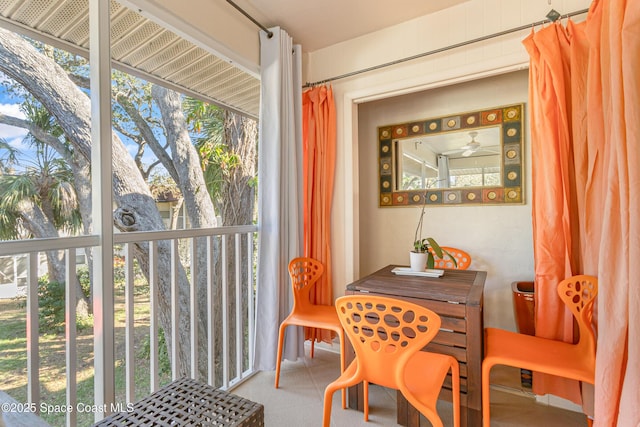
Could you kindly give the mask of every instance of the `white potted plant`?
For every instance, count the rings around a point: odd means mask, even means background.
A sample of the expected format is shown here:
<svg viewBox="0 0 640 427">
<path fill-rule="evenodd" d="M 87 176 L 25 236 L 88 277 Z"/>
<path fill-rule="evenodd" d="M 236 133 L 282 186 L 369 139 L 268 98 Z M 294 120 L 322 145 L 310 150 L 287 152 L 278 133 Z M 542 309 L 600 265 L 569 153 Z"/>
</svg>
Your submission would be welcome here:
<svg viewBox="0 0 640 427">
<path fill-rule="evenodd" d="M 434 253 L 439 258 L 443 258 L 446 254 L 457 268 L 457 262 L 454 256 L 442 249 L 435 239 L 431 237 L 422 238 L 422 229 L 426 206 L 426 193 L 425 195 L 425 201 L 422 207 L 420 216 L 414 237 L 413 249 L 410 252 L 410 268 L 414 271 L 424 271 L 425 269 L 433 269 L 435 260 Z"/>
</svg>

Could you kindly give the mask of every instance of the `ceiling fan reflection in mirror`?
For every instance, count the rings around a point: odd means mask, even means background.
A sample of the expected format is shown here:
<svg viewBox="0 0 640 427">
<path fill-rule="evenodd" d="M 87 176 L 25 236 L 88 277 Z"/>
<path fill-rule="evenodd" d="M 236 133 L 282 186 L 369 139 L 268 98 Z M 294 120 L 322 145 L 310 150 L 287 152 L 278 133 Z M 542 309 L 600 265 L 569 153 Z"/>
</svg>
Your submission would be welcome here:
<svg viewBox="0 0 640 427">
<path fill-rule="evenodd" d="M 492 149 L 494 147 L 483 147 L 480 142 L 476 141 L 478 133 L 477 131 L 472 131 L 468 133 L 471 139 L 467 144 L 457 149 L 444 152 L 443 155 L 452 155 L 461 153 L 461 157 L 468 157 L 475 153 L 482 154 L 500 154 L 500 152 Z"/>
</svg>

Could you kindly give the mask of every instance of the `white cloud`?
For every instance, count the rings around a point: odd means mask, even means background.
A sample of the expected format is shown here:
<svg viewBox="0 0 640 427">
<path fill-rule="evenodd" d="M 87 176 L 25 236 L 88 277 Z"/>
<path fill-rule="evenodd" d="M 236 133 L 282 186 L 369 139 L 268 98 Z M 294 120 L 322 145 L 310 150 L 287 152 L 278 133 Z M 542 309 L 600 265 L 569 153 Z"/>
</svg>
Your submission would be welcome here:
<svg viewBox="0 0 640 427">
<path fill-rule="evenodd" d="M 137 144 L 127 143 L 125 143 L 126 150 L 133 156 L 135 156 L 136 155 L 139 148 Z"/>
<path fill-rule="evenodd" d="M 0 103 L 0 113 L 23 119 L 26 117 L 22 111 L 20 109 L 20 104 L 16 104 Z"/>
<path fill-rule="evenodd" d="M 2 124 L 0 124 L 0 138 L 1 138 L 7 141 L 18 139 L 21 140 L 27 135 L 28 131 L 22 128 L 15 127 Z M 20 104 L 14 104 L 0 103 L 0 113 L 10 116 L 19 118 L 24 120 L 25 116 L 20 109 Z"/>
<path fill-rule="evenodd" d="M 17 139 L 21 140 L 27 135 L 28 131 L 24 129 L 6 125 L 0 124 L 0 138 L 8 142 Z"/>
<path fill-rule="evenodd" d="M 24 135 L 19 137 L 8 139 L 7 137 L 5 140 L 9 145 L 18 150 L 22 152 L 26 151 L 31 150 L 31 147 L 27 144 L 24 143 Z M 0 131 L 1 133 L 1 128 Z"/>
</svg>

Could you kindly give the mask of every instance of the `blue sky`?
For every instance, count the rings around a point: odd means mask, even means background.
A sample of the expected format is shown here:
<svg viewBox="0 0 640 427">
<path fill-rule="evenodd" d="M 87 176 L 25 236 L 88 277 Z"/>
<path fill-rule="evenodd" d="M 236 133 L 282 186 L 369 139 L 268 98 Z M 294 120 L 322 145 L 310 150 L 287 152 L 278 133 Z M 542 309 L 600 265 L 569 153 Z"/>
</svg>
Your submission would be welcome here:
<svg viewBox="0 0 640 427">
<path fill-rule="evenodd" d="M 12 93 L 8 93 L 2 83 L 12 81 L 4 73 L 0 72 L 0 113 L 10 116 L 24 119 L 25 115 L 20 110 L 20 104 L 23 100 Z M 28 144 L 23 143 L 23 139 L 29 133 L 24 129 L 0 124 L 0 138 L 8 143 L 13 147 L 19 150 L 25 157 L 31 157 L 32 150 Z M 130 140 L 119 133 L 118 135 L 133 158 L 137 152 L 138 146 Z M 150 164 L 156 160 L 151 150 L 147 148 L 143 157 L 143 163 Z"/>
<path fill-rule="evenodd" d="M 27 148 L 22 145 L 23 138 L 27 135 L 27 131 L 24 129 L 14 127 L 0 124 L 0 138 L 4 140 L 13 146 L 19 149 Z M 7 115 L 24 119 L 24 114 L 19 109 L 19 104 L 10 103 L 12 100 L 7 99 L 4 93 L 0 90 L 1 95 L 0 98 L 0 113 Z"/>
<path fill-rule="evenodd" d="M 16 148 L 21 149 L 27 148 L 22 145 L 23 138 L 27 135 L 27 131 L 23 129 L 0 124 L 0 139 L 2 139 Z M 5 92 L 4 86 L 0 85 L 0 113 L 19 118 L 24 119 L 24 114 L 20 111 L 19 106 L 15 99 L 11 99 Z M 0 73 L 0 83 L 7 80 L 7 77 Z"/>
<path fill-rule="evenodd" d="M 23 139 L 28 133 L 26 129 L 0 124 L 0 139 L 5 141 L 25 155 L 29 157 L 30 149 L 28 145 L 23 143 Z M 20 105 L 21 99 L 16 99 L 7 93 L 2 85 L 0 85 L 0 113 L 10 116 L 24 119 L 25 115 L 20 110 Z M 125 138 L 121 135 L 119 135 L 128 151 L 133 157 L 137 151 L 138 146 Z M 144 158 L 144 163 L 149 163 L 155 160 L 155 157 L 151 154 L 151 150 L 147 148 Z"/>
</svg>

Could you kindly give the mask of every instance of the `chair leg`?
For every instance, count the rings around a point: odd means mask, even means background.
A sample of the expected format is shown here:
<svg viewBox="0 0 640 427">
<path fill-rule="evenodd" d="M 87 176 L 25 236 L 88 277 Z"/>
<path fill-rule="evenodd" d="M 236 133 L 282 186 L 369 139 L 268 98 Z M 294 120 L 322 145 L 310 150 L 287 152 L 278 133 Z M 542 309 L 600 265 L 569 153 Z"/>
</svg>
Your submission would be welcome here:
<svg viewBox="0 0 640 427">
<path fill-rule="evenodd" d="M 310 328 L 311 330 L 311 342 L 310 357 L 313 358 L 314 358 L 314 347 L 316 335 L 316 328 Z"/>
<path fill-rule="evenodd" d="M 453 413 L 453 417 L 454 427 L 460 427 L 460 380 L 459 365 L 456 359 L 452 357 L 451 363 L 452 383 L 452 393 Z"/>
<path fill-rule="evenodd" d="M 592 427 L 593 425 L 593 419 L 588 416 L 587 417 L 587 421 L 588 427 Z"/>
<path fill-rule="evenodd" d="M 363 381 L 363 387 L 364 407 L 364 421 L 368 422 L 369 412 L 369 385 L 368 381 Z"/>
<path fill-rule="evenodd" d="M 337 379 L 339 380 L 329 384 L 325 389 L 324 395 L 323 410 L 323 427 L 329 427 L 332 407 L 332 401 L 333 395 L 336 390 L 340 388 L 344 392 L 345 388 L 354 383 L 345 382 L 342 378 Z"/>
<path fill-rule="evenodd" d="M 324 393 L 324 411 L 323 426 L 329 426 L 333 394 L 340 388 L 343 392 L 348 388 L 356 385 L 362 382 L 362 378 L 357 373 L 357 369 L 354 360 L 336 380 L 328 384 Z"/>
<path fill-rule="evenodd" d="M 490 371 L 493 365 L 485 359 L 482 364 L 482 411 L 483 427 L 490 427 Z"/>
<path fill-rule="evenodd" d="M 346 367 L 345 343 L 344 331 L 341 329 L 338 331 L 336 331 L 339 338 L 340 352 L 340 373 L 342 374 Z M 343 388 L 341 394 L 342 392 L 342 408 L 345 409 L 347 408 L 346 395 L 346 390 L 347 389 Z"/>
<path fill-rule="evenodd" d="M 451 357 L 450 360 L 450 367 L 452 382 L 451 384 L 452 388 L 453 427 L 460 427 L 460 383 L 459 364 L 455 358 Z M 424 410 L 429 412 L 421 412 L 430 422 L 433 427 L 443 427 L 443 422 L 434 405 L 433 410 L 429 407 L 425 407 Z"/>
<path fill-rule="evenodd" d="M 280 372 L 283 347 L 285 331 L 287 325 L 285 323 L 281 323 L 279 330 L 278 344 L 277 355 L 276 366 L 275 383 L 275 388 L 279 388 L 279 378 Z"/>
<path fill-rule="evenodd" d="M 444 425 L 441 419 L 437 413 L 432 413 L 428 414 L 423 414 L 431 424 L 432 427 L 443 427 Z"/>
<path fill-rule="evenodd" d="M 323 411 L 323 427 L 330 427 L 330 421 L 332 405 L 332 398 L 334 390 L 329 387 L 327 387 L 324 394 Z"/>
</svg>

